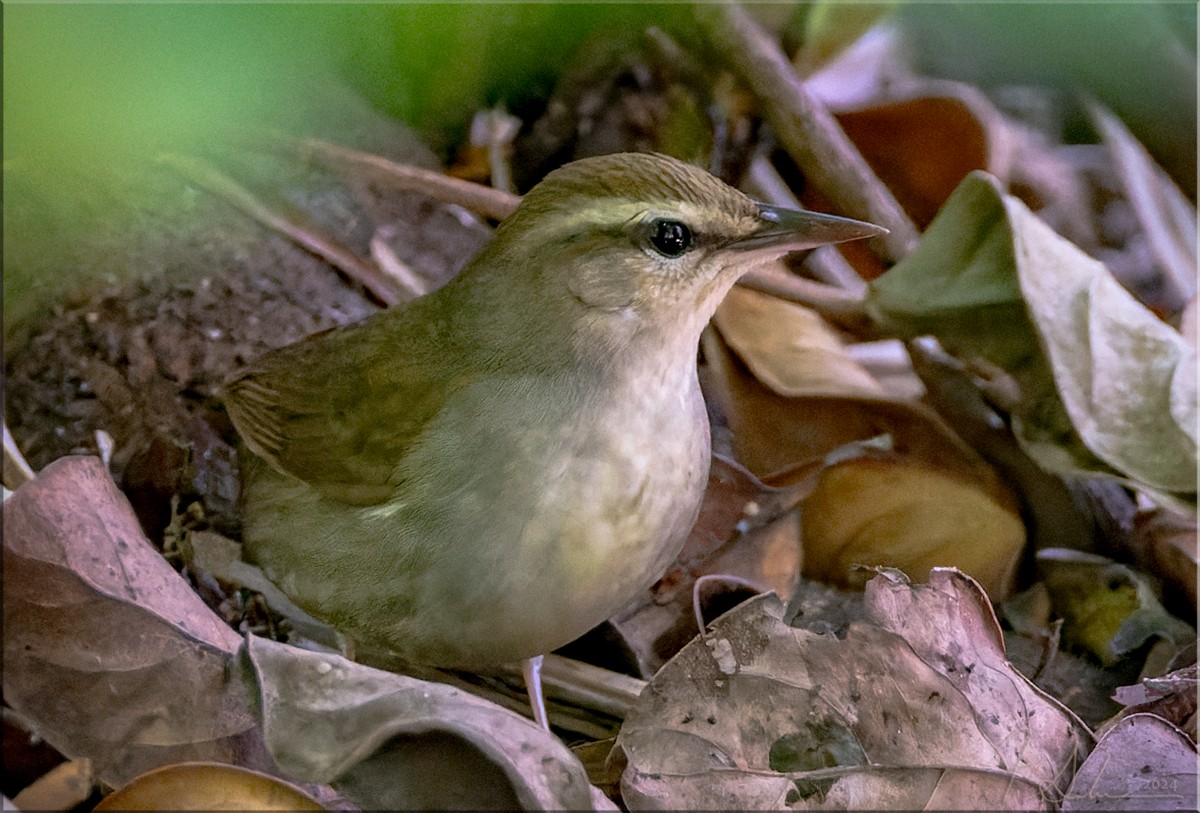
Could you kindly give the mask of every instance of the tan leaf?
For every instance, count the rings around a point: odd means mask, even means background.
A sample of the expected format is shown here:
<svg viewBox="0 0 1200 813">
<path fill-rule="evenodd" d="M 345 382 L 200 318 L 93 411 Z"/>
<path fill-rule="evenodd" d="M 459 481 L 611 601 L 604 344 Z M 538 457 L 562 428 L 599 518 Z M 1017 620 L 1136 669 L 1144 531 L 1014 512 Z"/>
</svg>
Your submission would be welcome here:
<svg viewBox="0 0 1200 813">
<path fill-rule="evenodd" d="M 722 337 L 760 381 L 781 395 L 883 395 L 882 389 L 867 371 L 849 356 L 833 330 L 813 310 L 750 290 L 734 287 L 716 311 L 715 323 Z"/>
<path fill-rule="evenodd" d="M 1171 724 L 1152 714 L 1135 714 L 1123 719 L 1103 736 L 1090 756 L 1080 767 L 1062 803 L 1062 811 L 1126 811 L 1197 810 L 1197 753 L 1195 744 Z"/>
<path fill-rule="evenodd" d="M 995 601 L 1003 600 L 1011 592 L 1017 566 L 1025 544 L 1025 527 L 1011 499 L 1004 491 L 941 469 L 929 463 L 907 460 L 893 454 L 877 453 L 836 462 L 823 470 L 813 492 L 803 502 L 804 573 L 809 577 L 841 585 L 861 583 L 862 577 L 855 565 L 894 567 L 920 581 L 936 567 L 955 567 L 975 578 Z"/>
<path fill-rule="evenodd" d="M 259 685 L 263 731 L 278 765 L 291 776 L 332 785 L 365 809 L 462 809 L 497 808 L 590 810 L 612 804 L 593 792 L 582 764 L 561 742 L 524 717 L 450 686 L 427 682 L 357 664 L 336 655 L 312 652 L 252 637 L 246 648 Z"/>
<path fill-rule="evenodd" d="M 702 339 L 706 359 L 713 369 L 707 394 L 726 416 L 731 430 L 734 450 L 739 461 L 770 486 L 784 486 L 797 483 L 818 469 L 829 452 L 845 444 L 890 434 L 894 450 L 914 458 L 938 462 L 942 466 L 974 476 L 987 477 L 989 469 L 979 456 L 958 438 L 933 411 L 917 403 L 866 394 L 851 396 L 809 394 L 786 397 L 770 389 L 749 372 L 715 333 L 707 330 Z"/>
<path fill-rule="evenodd" d="M 165 766 L 140 775 L 122 788 L 110 794 L 94 807 L 94 811 L 236 811 L 253 810 L 276 811 L 324 811 L 324 807 L 297 787 L 264 773 L 219 763 L 193 762 Z"/>
</svg>

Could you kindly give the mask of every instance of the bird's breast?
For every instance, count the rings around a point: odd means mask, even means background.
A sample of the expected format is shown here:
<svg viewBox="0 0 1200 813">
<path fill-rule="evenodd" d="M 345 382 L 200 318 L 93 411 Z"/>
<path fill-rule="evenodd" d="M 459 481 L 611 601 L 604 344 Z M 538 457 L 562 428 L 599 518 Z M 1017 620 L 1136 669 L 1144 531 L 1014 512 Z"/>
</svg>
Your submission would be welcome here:
<svg viewBox="0 0 1200 813">
<path fill-rule="evenodd" d="M 432 599 L 443 590 L 462 599 L 450 612 L 455 616 L 465 661 L 506 661 L 541 653 L 563 645 L 615 613 L 657 580 L 676 555 L 695 521 L 707 479 L 711 436 L 693 365 L 650 375 L 637 370 L 564 399 L 560 382 L 514 380 L 475 398 L 464 393 L 460 428 L 445 431 L 474 433 L 467 452 L 439 470 L 440 483 L 425 481 L 430 509 L 423 519 L 438 518 L 427 531 L 448 544 L 419 587 Z M 465 579 L 455 562 L 472 561 L 472 573 Z"/>
</svg>

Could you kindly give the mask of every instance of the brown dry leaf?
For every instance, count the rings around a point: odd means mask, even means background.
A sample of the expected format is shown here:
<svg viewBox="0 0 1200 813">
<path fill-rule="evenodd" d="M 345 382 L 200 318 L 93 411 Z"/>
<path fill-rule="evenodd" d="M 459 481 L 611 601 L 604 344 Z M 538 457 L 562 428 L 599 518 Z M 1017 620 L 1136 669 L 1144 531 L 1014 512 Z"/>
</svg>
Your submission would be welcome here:
<svg viewBox="0 0 1200 813">
<path fill-rule="evenodd" d="M 1000 127 L 1001 116 L 979 92 L 965 85 L 940 82 L 956 92 L 938 96 L 924 95 L 837 114 L 838 122 L 921 230 L 931 222 L 941 205 L 970 171 L 984 168 L 1003 176 L 1011 159 L 1006 130 Z"/>
<path fill-rule="evenodd" d="M 995 601 L 1003 600 L 1011 592 L 1018 563 L 1026 541 L 1025 526 L 1011 497 L 997 483 L 968 479 L 930 463 L 906 459 L 895 454 L 875 452 L 834 462 L 823 470 L 812 493 L 803 502 L 804 575 L 842 586 L 856 586 L 864 580 L 859 565 L 895 567 L 922 582 L 935 566 L 956 567 L 975 578 Z"/>
<path fill-rule="evenodd" d="M 747 291 L 726 314 L 735 347 L 755 375 L 736 361 L 725 343 L 706 333 L 704 347 L 712 372 L 709 394 L 728 418 L 737 457 L 753 472 L 774 486 L 804 484 L 817 490 L 804 501 L 804 574 L 843 585 L 856 583 L 850 569 L 857 564 L 889 565 L 922 579 L 932 566 L 958 566 L 979 580 L 998 601 L 1008 594 L 1026 535 L 1011 489 L 934 414 L 922 405 L 872 395 L 864 389 L 853 397 L 821 394 L 840 385 L 850 390 L 856 375 L 866 375 L 855 363 L 824 347 L 820 369 L 846 370 L 826 377 L 790 360 L 806 352 L 788 344 L 786 335 L 797 324 L 787 316 L 792 306 L 762 306 L 765 297 Z M 888 435 L 893 453 L 866 462 L 844 460 L 835 465 L 824 462 L 835 450 Z M 753 334 L 760 324 L 770 334 L 772 323 L 785 325 L 779 337 L 756 342 Z M 783 315 L 784 319 L 760 319 L 767 314 Z M 887 511 L 902 517 L 899 523 Z"/>
<path fill-rule="evenodd" d="M 83 804 L 92 794 L 95 785 L 91 760 L 85 758 L 61 763 L 15 795 L 11 802 L 17 811 L 69 811 Z"/>
<path fill-rule="evenodd" d="M 365 809 L 615 809 L 590 783 L 581 763 L 561 742 L 528 719 L 452 687 L 411 678 L 357 664 L 336 655 L 311 652 L 263 639 L 249 638 L 246 652 L 259 685 L 263 732 L 280 768 L 293 777 L 330 784 Z"/>
<path fill-rule="evenodd" d="M 241 811 L 250 810 L 273 811 L 321 811 L 326 810 L 316 800 L 293 785 L 263 773 L 220 763 L 192 762 L 165 766 L 140 775 L 127 785 L 107 796 L 95 806 L 94 811 Z"/>
<path fill-rule="evenodd" d="M 919 404 L 864 394 L 852 397 L 827 395 L 820 392 L 788 395 L 775 391 L 752 375 L 715 332 L 706 331 L 702 338 L 704 353 L 712 372 L 706 394 L 728 419 L 736 456 L 743 465 L 770 486 L 787 486 L 798 482 L 820 467 L 826 455 L 842 445 L 890 434 L 894 450 L 916 458 L 940 461 L 944 466 L 970 473 L 989 471 L 985 463 L 949 429 L 933 411 Z M 785 374 L 772 374 L 777 380 Z"/>
<path fill-rule="evenodd" d="M 924 230 L 958 183 L 971 171 L 984 170 L 1010 183 L 1030 205 L 1069 237 L 1089 245 L 1096 242 L 1086 184 L 1074 162 L 1043 135 L 1004 115 L 986 95 L 973 85 L 913 73 L 903 39 L 893 27 L 878 26 L 805 81 L 805 86 L 827 104 L 848 136 L 916 224 Z M 1023 98 L 1038 100 L 1038 91 L 1023 87 Z"/>
<path fill-rule="evenodd" d="M 1080 767 L 1062 803 L 1062 811 L 1120 811 L 1197 810 L 1197 752 L 1195 744 L 1174 726 L 1154 714 L 1136 714 L 1122 719 L 1102 737 L 1089 757 Z"/>
<path fill-rule="evenodd" d="M 1134 518 L 1133 532 L 1126 541 L 1134 556 L 1134 560 L 1142 569 L 1154 574 L 1172 589 L 1186 598 L 1193 610 L 1197 608 L 1197 574 L 1200 563 L 1197 541 L 1197 516 L 1166 508 L 1157 508 L 1139 513 Z"/>
<path fill-rule="evenodd" d="M 1153 713 L 1183 730 L 1194 742 L 1196 737 L 1199 681 L 1197 677 L 1197 664 L 1193 664 L 1160 677 L 1144 677 L 1138 684 L 1118 687 L 1113 695 L 1113 699 L 1126 706 L 1125 715 L 1140 713 Z M 1117 723 L 1113 720 L 1111 725 L 1106 725 L 1106 729 Z"/>
<path fill-rule="evenodd" d="M 993 466 L 1001 479 L 1018 496 L 1030 543 L 1034 548 L 1059 547 L 1093 548 L 1102 532 L 1090 495 L 1098 493 L 1110 494 L 1126 505 L 1131 501 L 1122 488 L 1097 480 L 1067 483 L 1060 477 L 1044 470 L 1022 449 L 1005 421 L 986 395 L 978 377 L 968 365 L 950 355 L 930 336 L 907 343 L 914 369 L 925 386 L 928 402 L 961 438 Z M 1106 508 L 1105 515 L 1118 513 Z"/>
<path fill-rule="evenodd" d="M 882 388 L 864 368 L 848 355 L 836 334 L 815 312 L 805 307 L 748 289 L 735 287 L 727 295 L 715 314 L 715 323 L 722 337 L 760 381 L 781 395 L 847 395 L 883 396 Z"/>
<path fill-rule="evenodd" d="M 696 640 L 660 671 L 621 730 L 614 753 L 627 760 L 622 782 L 623 799 L 631 810 L 706 808 L 759 809 L 899 809 L 960 808 L 1049 809 L 1069 784 L 1072 767 L 1088 749 L 1091 735 L 1078 719 L 1019 674 L 1005 659 L 1000 631 L 986 596 L 972 580 L 953 570 L 936 570 L 927 586 L 913 585 L 885 574 L 871 581 L 865 593 L 866 620 L 851 622 L 842 637 L 787 626 L 783 605 L 773 594 L 754 599 L 719 619 L 705 640 Z"/>
<path fill-rule="evenodd" d="M 221 621 L 146 540 L 129 505 L 97 457 L 67 457 L 52 463 L 4 503 L 3 575 L 4 662 L 3 685 L 5 701 L 30 720 L 37 732 L 68 757 L 91 757 L 99 779 L 119 787 L 142 772 L 166 763 L 201 759 L 270 767 L 257 728 L 252 699 L 234 664 L 241 637 Z"/>
</svg>

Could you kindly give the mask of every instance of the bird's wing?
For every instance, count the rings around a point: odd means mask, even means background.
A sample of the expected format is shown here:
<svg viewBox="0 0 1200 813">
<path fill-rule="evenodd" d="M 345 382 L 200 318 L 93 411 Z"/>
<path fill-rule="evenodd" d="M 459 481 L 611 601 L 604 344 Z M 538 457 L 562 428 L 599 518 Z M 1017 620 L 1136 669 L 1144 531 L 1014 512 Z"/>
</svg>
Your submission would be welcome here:
<svg viewBox="0 0 1200 813">
<path fill-rule="evenodd" d="M 409 448 L 465 376 L 455 374 L 445 355 L 426 345 L 400 322 L 394 331 L 363 330 L 364 324 L 336 329 L 267 354 L 225 384 L 225 402 L 232 421 L 250 449 L 280 471 L 302 479 L 328 497 L 352 504 L 369 505 L 387 500 L 395 486 L 394 473 Z"/>
</svg>

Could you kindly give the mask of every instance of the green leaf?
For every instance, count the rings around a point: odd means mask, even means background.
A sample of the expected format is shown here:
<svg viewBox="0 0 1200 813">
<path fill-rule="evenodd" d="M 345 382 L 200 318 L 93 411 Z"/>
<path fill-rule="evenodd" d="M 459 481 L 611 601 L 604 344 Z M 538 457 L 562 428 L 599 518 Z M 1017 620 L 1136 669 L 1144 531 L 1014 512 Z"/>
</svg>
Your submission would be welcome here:
<svg viewBox="0 0 1200 813">
<path fill-rule="evenodd" d="M 993 177 L 979 171 L 965 178 L 929 228 L 915 251 L 872 284 L 868 305 L 883 327 L 904 335 L 933 334 L 955 354 L 1001 368 L 1020 386 L 1020 398 L 1011 408 L 1019 442 L 1040 464 L 1051 471 L 1114 475 L 1153 492 L 1180 496 L 1196 494 L 1196 423 L 1195 354 L 1182 337 L 1123 289 L 1106 267 L 1058 235 L 1015 197 L 1004 194 Z"/>
<path fill-rule="evenodd" d="M 1106 666 L 1111 666 L 1155 637 L 1165 638 L 1181 646 L 1195 639 L 1195 630 L 1188 624 L 1168 613 L 1159 602 L 1146 578 L 1133 569 L 1102 556 L 1068 549 L 1044 549 L 1037 554 L 1037 563 L 1056 610 L 1064 619 L 1063 634 L 1068 642 L 1092 653 Z"/>
</svg>

